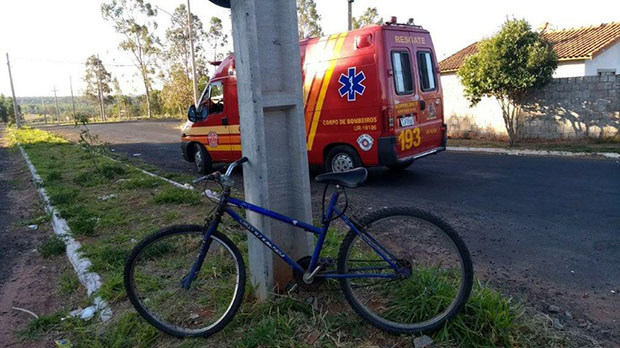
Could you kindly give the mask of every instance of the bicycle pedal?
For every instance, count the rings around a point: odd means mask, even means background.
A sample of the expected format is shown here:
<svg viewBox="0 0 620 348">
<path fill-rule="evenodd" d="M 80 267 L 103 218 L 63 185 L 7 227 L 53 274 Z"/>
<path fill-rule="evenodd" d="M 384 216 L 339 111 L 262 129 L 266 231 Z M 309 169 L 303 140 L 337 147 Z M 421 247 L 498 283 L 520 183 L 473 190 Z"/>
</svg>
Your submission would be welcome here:
<svg viewBox="0 0 620 348">
<path fill-rule="evenodd" d="M 294 292 L 297 292 L 299 288 L 299 285 L 295 282 L 290 282 L 292 283 L 288 283 L 285 288 L 286 291 L 289 295 Z"/>
</svg>

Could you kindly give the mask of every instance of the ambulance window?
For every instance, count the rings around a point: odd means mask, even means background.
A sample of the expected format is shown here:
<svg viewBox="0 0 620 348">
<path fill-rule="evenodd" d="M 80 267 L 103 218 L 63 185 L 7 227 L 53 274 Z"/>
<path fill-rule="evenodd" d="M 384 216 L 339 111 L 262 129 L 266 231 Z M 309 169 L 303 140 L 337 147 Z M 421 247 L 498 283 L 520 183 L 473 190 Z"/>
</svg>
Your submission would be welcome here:
<svg viewBox="0 0 620 348">
<path fill-rule="evenodd" d="M 417 52 L 418 62 L 418 70 L 420 78 L 420 82 L 422 91 L 430 91 L 436 89 L 435 78 L 435 73 L 434 68 L 432 62 L 432 57 L 430 52 L 427 51 Z"/>
<path fill-rule="evenodd" d="M 208 115 L 219 113 L 223 112 L 224 108 L 224 104 L 223 85 L 221 81 L 217 81 L 210 84 L 207 88 L 202 98 L 200 105 L 200 109 L 207 107 Z"/>
<path fill-rule="evenodd" d="M 405 94 L 411 94 L 413 91 L 413 82 L 411 64 L 409 53 L 406 51 L 392 51 L 392 59 L 394 80 L 396 93 L 400 95 Z"/>
</svg>

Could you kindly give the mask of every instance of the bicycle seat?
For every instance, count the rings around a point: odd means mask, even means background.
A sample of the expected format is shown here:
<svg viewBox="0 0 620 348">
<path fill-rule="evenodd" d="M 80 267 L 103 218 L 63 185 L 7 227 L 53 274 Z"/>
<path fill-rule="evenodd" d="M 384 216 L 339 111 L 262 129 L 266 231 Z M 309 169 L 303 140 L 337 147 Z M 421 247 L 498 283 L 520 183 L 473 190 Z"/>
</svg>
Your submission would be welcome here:
<svg viewBox="0 0 620 348">
<path fill-rule="evenodd" d="M 364 167 L 360 167 L 348 171 L 342 172 L 333 172 L 321 174 L 315 177 L 315 181 L 319 183 L 332 184 L 340 185 L 346 187 L 350 188 L 354 188 L 358 187 L 365 182 L 367 178 L 368 172 Z"/>
</svg>

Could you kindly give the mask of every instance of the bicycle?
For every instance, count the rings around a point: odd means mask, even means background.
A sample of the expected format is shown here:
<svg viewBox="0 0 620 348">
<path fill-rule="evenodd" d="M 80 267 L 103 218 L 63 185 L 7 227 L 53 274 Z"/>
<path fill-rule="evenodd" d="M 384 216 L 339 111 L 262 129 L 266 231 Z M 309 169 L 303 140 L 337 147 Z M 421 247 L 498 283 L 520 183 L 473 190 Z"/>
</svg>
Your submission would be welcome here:
<svg viewBox="0 0 620 348">
<path fill-rule="evenodd" d="M 358 220 L 347 217 L 348 199 L 345 189 L 359 187 L 367 178 L 367 169 L 359 168 L 343 173 L 327 173 L 316 176 L 315 181 L 326 185 L 323 193 L 322 226 L 318 227 L 257 206 L 231 196 L 232 181 L 230 176 L 234 168 L 248 160 L 244 157 L 229 165 L 225 174 L 215 172 L 195 180 L 193 184 L 215 182 L 223 187 L 220 196 L 206 189 L 207 197 L 218 201 L 211 219 L 204 225 L 179 225 L 165 228 L 147 237 L 135 246 L 125 264 L 124 283 L 129 299 L 140 315 L 159 330 L 177 337 L 209 336 L 219 331 L 232 320 L 243 300 L 246 283 L 245 264 L 241 253 L 235 244 L 217 229 L 225 213 L 257 238 L 292 267 L 296 287 L 316 289 L 327 279 L 337 280 L 346 299 L 354 311 L 370 324 L 388 332 L 398 334 L 437 330 L 462 309 L 470 295 L 473 279 L 472 261 L 464 242 L 450 226 L 434 215 L 413 208 L 401 207 L 380 209 Z M 295 261 L 261 232 L 238 214 L 233 207 L 251 211 L 299 228 L 316 235 L 316 244 L 312 255 Z M 320 255 L 330 226 L 333 220 L 341 220 L 349 230 L 343 239 L 336 259 Z M 329 185 L 335 186 L 326 211 L 325 200 Z M 344 209 L 338 202 L 344 195 Z"/>
</svg>

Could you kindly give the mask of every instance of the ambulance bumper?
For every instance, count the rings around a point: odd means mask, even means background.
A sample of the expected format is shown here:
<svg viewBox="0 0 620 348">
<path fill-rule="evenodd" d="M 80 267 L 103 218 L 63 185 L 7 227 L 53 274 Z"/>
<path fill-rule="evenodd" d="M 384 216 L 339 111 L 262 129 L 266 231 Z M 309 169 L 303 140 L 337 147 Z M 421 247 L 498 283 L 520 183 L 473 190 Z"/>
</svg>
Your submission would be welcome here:
<svg viewBox="0 0 620 348">
<path fill-rule="evenodd" d="M 410 156 L 399 158 L 396 149 L 396 136 L 391 136 L 389 137 L 380 137 L 378 142 L 379 160 L 379 165 L 385 166 L 389 166 L 406 163 L 412 161 L 416 159 L 437 153 L 446 150 L 445 143 L 440 146 L 426 151 L 424 152 L 415 154 Z"/>
</svg>

